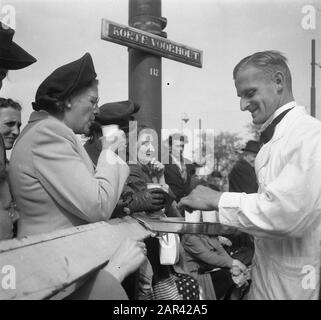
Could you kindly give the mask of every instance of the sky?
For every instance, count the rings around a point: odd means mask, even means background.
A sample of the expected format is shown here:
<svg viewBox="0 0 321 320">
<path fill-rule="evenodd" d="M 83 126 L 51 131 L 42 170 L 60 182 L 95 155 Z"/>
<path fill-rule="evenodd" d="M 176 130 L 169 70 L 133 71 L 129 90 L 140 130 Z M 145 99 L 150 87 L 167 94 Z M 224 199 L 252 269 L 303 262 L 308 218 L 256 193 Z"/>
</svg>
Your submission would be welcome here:
<svg viewBox="0 0 321 320">
<path fill-rule="evenodd" d="M 292 72 L 294 96 L 299 104 L 307 106 L 308 112 L 310 103 L 311 59 L 311 39 L 317 39 L 317 62 L 321 62 L 321 0 L 162 0 L 162 16 L 167 17 L 167 25 L 165 29 L 170 40 L 192 47 L 203 50 L 203 69 L 162 58 L 162 115 L 163 127 L 170 128 L 181 128 L 182 113 L 186 113 L 189 118 L 186 128 L 193 129 L 198 127 L 199 119 L 202 119 L 202 128 L 214 129 L 215 134 L 226 131 L 240 134 L 244 139 L 248 138 L 245 126 L 252 121 L 250 112 L 241 112 L 232 76 L 233 67 L 243 58 L 255 52 L 270 49 L 281 51 L 288 58 L 290 68 Z M 55 68 L 79 58 L 86 52 L 91 52 L 100 83 L 99 89 L 100 101 L 103 103 L 128 99 L 128 55 L 126 47 L 109 42 L 100 39 L 101 18 L 104 18 L 122 24 L 128 25 L 128 0 L 0 0 L 0 6 L 12 5 L 16 13 L 16 32 L 14 40 L 38 59 L 37 63 L 25 69 L 10 72 L 8 79 L 4 81 L 1 97 L 10 97 L 20 102 L 23 108 L 22 119 L 25 126 L 32 110 L 31 105 L 39 85 Z M 312 5 L 316 12 L 315 27 L 307 31 L 302 25 L 302 21 L 306 15 L 303 8 L 308 5 Z M 321 68 L 316 69 L 317 104 L 317 117 L 321 119 Z"/>
</svg>

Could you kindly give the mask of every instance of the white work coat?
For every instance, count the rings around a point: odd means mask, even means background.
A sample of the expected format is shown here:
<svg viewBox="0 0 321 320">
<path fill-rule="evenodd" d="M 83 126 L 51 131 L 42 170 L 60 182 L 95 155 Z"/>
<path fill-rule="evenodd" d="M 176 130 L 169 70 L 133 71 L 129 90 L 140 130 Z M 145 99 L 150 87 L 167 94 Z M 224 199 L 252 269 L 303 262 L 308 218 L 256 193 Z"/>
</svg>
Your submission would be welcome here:
<svg viewBox="0 0 321 320">
<path fill-rule="evenodd" d="M 320 248 L 321 192 L 321 122 L 309 116 L 304 107 L 297 106 L 290 110 L 277 126 L 271 140 L 262 147 L 256 158 L 255 167 L 259 185 L 259 192 L 254 194 L 236 193 L 223 193 L 219 203 L 220 223 L 235 226 L 250 234 L 254 235 L 255 247 L 255 254 L 252 267 L 252 285 L 249 295 L 249 299 L 317 299 L 319 294 Z"/>
</svg>

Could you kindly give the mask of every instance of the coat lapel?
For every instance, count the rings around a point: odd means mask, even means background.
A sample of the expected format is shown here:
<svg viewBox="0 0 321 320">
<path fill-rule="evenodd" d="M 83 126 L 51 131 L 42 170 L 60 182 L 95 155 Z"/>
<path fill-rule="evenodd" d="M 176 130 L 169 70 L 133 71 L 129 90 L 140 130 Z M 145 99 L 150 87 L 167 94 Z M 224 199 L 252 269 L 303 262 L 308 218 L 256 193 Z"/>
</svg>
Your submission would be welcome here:
<svg viewBox="0 0 321 320">
<path fill-rule="evenodd" d="M 182 180 L 182 178 L 179 167 L 177 166 L 179 165 L 177 165 L 173 163 L 173 164 L 170 165 L 174 174 Z"/>
<path fill-rule="evenodd" d="M 302 116 L 302 114 L 306 114 L 305 108 L 300 106 L 296 106 L 290 111 L 286 114 L 282 120 L 277 126 L 274 134 L 271 140 L 267 143 L 262 146 L 256 158 L 255 163 L 257 177 L 260 170 L 266 165 L 270 158 L 271 153 L 271 149 L 273 148 L 274 143 L 281 139 L 286 133 L 288 129 L 298 117 Z"/>
<path fill-rule="evenodd" d="M 296 106 L 290 111 L 289 111 L 276 128 L 275 133 L 272 138 L 271 140 L 271 144 L 273 144 L 284 136 L 288 130 L 293 124 L 296 119 L 307 113 L 305 108 L 301 106 Z"/>
<path fill-rule="evenodd" d="M 79 138 L 75 135 L 76 145 L 77 145 L 77 149 L 80 155 L 83 159 L 86 166 L 91 173 L 94 174 L 95 170 L 94 164 L 93 163 L 88 154 L 86 150 L 83 146 Z M 98 161 L 97 162 L 98 164 Z"/>
<path fill-rule="evenodd" d="M 259 171 L 266 165 L 270 157 L 271 144 L 270 142 L 263 145 L 260 150 L 256 157 L 255 162 L 255 167 L 256 175 L 258 176 Z"/>
</svg>

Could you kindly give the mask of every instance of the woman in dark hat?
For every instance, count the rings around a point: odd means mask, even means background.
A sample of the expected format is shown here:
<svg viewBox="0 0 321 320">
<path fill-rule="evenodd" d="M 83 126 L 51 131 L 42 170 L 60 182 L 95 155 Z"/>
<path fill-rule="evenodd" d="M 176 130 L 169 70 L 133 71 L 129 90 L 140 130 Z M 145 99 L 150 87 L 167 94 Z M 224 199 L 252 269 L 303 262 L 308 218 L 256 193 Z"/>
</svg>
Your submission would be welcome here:
<svg viewBox="0 0 321 320">
<path fill-rule="evenodd" d="M 21 216 L 18 233 L 19 237 L 33 234 L 50 232 L 59 229 L 81 224 L 109 219 L 128 175 L 128 167 L 109 147 L 105 145 L 97 163 L 96 172 L 76 134 L 88 133 L 97 111 L 98 89 L 98 80 L 90 54 L 86 53 L 82 58 L 67 64 L 55 70 L 42 82 L 37 91 L 35 101 L 33 105 L 34 111 L 31 115 L 28 123 L 17 140 L 15 147 L 12 152 L 9 173 L 9 177 Z M 107 156 L 118 160 L 113 164 L 107 162 Z"/>
<path fill-rule="evenodd" d="M 95 168 L 76 134 L 88 133 L 91 124 L 97 111 L 98 93 L 98 82 L 91 55 L 87 53 L 82 57 L 57 69 L 48 76 L 38 88 L 33 106 L 35 111 L 31 114 L 28 124 L 24 129 L 18 139 L 12 153 L 9 171 L 9 177 L 20 218 L 18 225 L 18 237 L 43 233 L 48 233 L 56 230 L 109 219 L 118 201 L 129 172 L 128 166 L 113 151 L 125 142 L 119 139 L 117 143 L 111 144 L 104 139 L 102 150 Z M 105 289 L 110 291 L 110 285 L 115 283 L 105 271 L 111 271 L 121 282 L 124 276 L 138 267 L 143 260 L 145 244 L 136 241 L 131 245 L 122 247 L 121 257 L 117 256 L 113 260 L 121 263 L 119 272 L 111 266 L 116 265 L 112 260 L 102 272 L 98 274 L 99 281 L 92 279 L 96 283 L 106 284 Z M 127 253 L 128 259 L 124 258 L 124 252 Z M 99 296 L 101 300 L 107 296 Z M 124 298 L 123 294 L 117 298 Z M 133 258 L 132 252 L 136 253 Z"/>
<path fill-rule="evenodd" d="M 14 42 L 12 41 L 15 31 L 1 22 L 0 23 L 0 90 L 2 87 L 2 80 L 7 76 L 8 70 L 15 70 L 27 67 L 37 60 L 29 54 Z M 5 145 L 0 133 L 0 240 L 9 239 L 13 237 L 13 221 L 10 217 L 16 216 L 13 211 L 14 207 L 7 180 L 7 164 L 8 162 L 6 158 Z"/>
<path fill-rule="evenodd" d="M 91 125 L 89 133 L 85 135 L 89 138 L 84 145 L 84 147 L 88 153 L 91 159 L 96 166 L 98 159 L 101 150 L 101 146 L 100 139 L 102 136 L 102 126 L 114 125 L 118 125 L 120 130 L 124 131 L 127 137 L 129 133 L 129 121 L 134 121 L 134 114 L 138 112 L 140 108 L 140 106 L 132 101 L 128 100 L 126 101 L 120 101 L 116 102 L 106 103 L 99 107 L 99 111 L 97 113 L 95 117 L 95 121 Z"/>
</svg>

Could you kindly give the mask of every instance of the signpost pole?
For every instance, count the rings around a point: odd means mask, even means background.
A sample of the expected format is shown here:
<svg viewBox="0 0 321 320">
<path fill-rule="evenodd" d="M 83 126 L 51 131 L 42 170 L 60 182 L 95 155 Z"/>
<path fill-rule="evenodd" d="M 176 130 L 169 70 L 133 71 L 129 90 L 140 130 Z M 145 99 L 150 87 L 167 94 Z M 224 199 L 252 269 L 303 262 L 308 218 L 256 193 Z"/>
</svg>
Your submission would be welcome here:
<svg viewBox="0 0 321 320">
<path fill-rule="evenodd" d="M 160 160 L 161 148 L 162 108 L 162 57 L 166 58 L 197 67 L 202 68 L 203 52 L 195 48 L 176 42 L 167 39 L 167 33 L 162 31 L 166 26 L 167 22 L 166 18 L 161 17 L 161 0 L 129 0 L 129 26 L 119 24 L 106 19 L 102 19 L 101 39 L 123 45 L 128 47 L 129 61 L 128 93 L 129 99 L 139 104 L 141 108 L 136 117 L 139 123 L 155 130 L 157 134 L 158 150 L 158 155 Z"/>
<path fill-rule="evenodd" d="M 311 44 L 311 116 L 315 117 L 316 115 L 316 97 L 315 78 L 315 68 L 316 64 L 315 59 L 315 39 L 312 39 Z"/>
<path fill-rule="evenodd" d="M 162 119 L 162 64 L 161 57 L 153 54 L 132 48 L 129 48 L 129 98 L 142 106 L 137 116 L 138 124 L 143 124 L 157 131 L 158 138 L 158 149 L 160 150 Z M 166 38 L 166 33 L 161 31 L 166 25 L 166 19 L 161 17 L 161 0 L 129 0 L 129 25 L 135 28 L 161 36 Z"/>
</svg>

